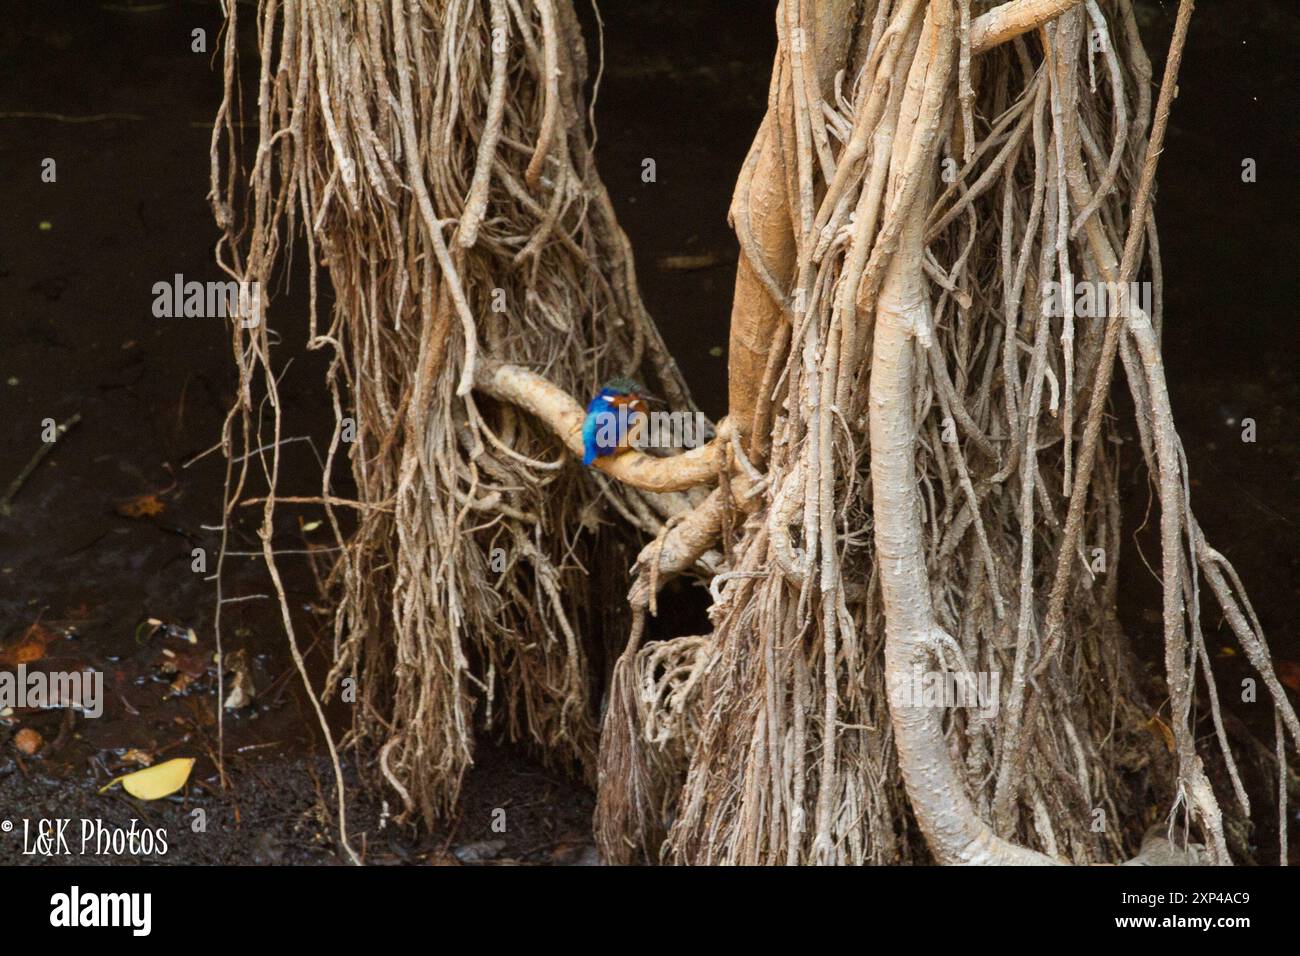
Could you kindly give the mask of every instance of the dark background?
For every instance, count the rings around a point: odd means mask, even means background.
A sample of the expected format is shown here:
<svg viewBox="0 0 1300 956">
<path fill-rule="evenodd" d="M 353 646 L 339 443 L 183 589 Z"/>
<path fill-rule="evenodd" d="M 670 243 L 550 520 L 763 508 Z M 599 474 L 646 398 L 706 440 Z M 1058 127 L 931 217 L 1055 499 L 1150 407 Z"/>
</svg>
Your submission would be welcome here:
<svg viewBox="0 0 1300 956">
<path fill-rule="evenodd" d="M 12 518 L 0 518 L 0 647 L 11 646 L 36 622 L 55 638 L 46 658 L 92 663 L 110 673 L 109 713 L 45 760 L 20 760 L 0 729 L 0 816 L 146 816 L 181 831 L 190 805 L 205 806 L 213 823 L 205 838 L 181 832 L 168 859 L 195 862 L 332 860 L 328 825 L 312 809 L 329 780 L 288 663 L 274 606 L 258 599 L 227 607 L 227 648 L 248 650 L 262 694 L 254 711 L 226 721 L 234 792 L 219 793 L 210 762 L 200 761 L 188 803 L 140 804 L 94 793 L 133 747 L 164 757 L 212 750 L 211 673 L 172 697 L 157 667 L 162 648 L 186 649 L 172 637 L 137 630 L 148 618 L 195 630 L 209 656 L 214 593 L 188 566 L 191 547 L 214 549 L 224 465 L 215 454 L 182 471 L 180 465 L 217 441 L 232 389 L 228 337 L 220 320 L 154 319 L 152 285 L 179 272 L 197 281 L 223 278 L 211 261 L 217 234 L 207 203 L 210 122 L 220 98 L 216 3 L 11 2 L 0 20 L 0 489 L 38 449 L 41 419 L 83 418 L 20 491 Z M 1196 11 L 1160 174 L 1157 207 L 1165 273 L 1165 355 L 1174 410 L 1191 467 L 1193 504 L 1210 541 L 1236 564 L 1279 659 L 1300 660 L 1294 622 L 1300 617 L 1299 376 L 1295 352 L 1297 180 L 1297 7 L 1286 0 L 1202 0 Z M 604 5 L 606 63 L 597 104 L 599 167 L 635 249 L 644 298 L 706 412 L 723 411 L 728 315 L 736 248 L 725 218 L 734 179 L 764 108 L 772 49 L 772 3 L 749 0 L 612 0 Z M 484 838 L 490 807 L 511 808 L 510 858 L 571 863 L 560 848 L 585 843 L 591 794 L 511 747 L 485 746 L 468 782 L 461 818 L 428 839 L 377 830 L 378 805 L 359 797 L 355 825 L 371 832 L 371 860 L 436 859 L 440 847 Z M 1123 621 L 1143 658 L 1159 667 L 1159 585 L 1138 555 L 1159 566 L 1152 499 L 1144 472 L 1125 472 L 1127 542 L 1120 566 Z M 282 384 L 290 435 L 325 435 L 321 355 L 300 354 Z M 288 576 L 305 647 L 327 631 L 304 566 Z M 1216 671 L 1229 706 L 1271 743 L 1267 705 L 1232 706 L 1243 662 L 1224 655 Z M 1139 6 L 1158 77 L 1177 3 L 1148 0 Z M 316 490 L 314 452 L 304 441 L 285 448 L 286 494 Z M 267 590 L 256 558 L 237 561 L 229 593 L 254 594 Z M 719 265 L 695 272 L 664 271 L 659 259 L 714 254 Z M 1213 654 L 1231 643 L 1210 600 L 1205 620 Z M 160 514 L 129 517 L 129 501 L 152 494 L 163 507 Z M 303 323 L 303 297 L 278 299 L 282 321 Z M 193 28 L 208 29 L 208 55 L 189 52 Z M 28 720 L 51 741 L 60 729 L 53 717 Z M 1257 443 L 1240 442 L 1241 418 L 1257 420 Z M 39 180 L 45 157 L 57 160 L 57 184 Z M 18 859 L 12 838 L 0 836 L 0 863 Z M 658 182 L 639 180 L 645 157 L 657 160 Z M 1258 182 L 1241 182 L 1241 163 L 1257 160 Z M 247 526 L 234 548 L 255 548 Z"/>
</svg>

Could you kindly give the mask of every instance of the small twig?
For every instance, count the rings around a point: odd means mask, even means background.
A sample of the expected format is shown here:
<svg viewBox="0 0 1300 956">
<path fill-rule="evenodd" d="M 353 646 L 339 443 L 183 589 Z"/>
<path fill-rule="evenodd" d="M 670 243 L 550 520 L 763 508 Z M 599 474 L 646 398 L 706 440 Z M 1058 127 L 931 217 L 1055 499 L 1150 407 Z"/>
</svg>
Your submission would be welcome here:
<svg viewBox="0 0 1300 956">
<path fill-rule="evenodd" d="M 332 496 L 274 496 L 274 502 L 289 504 L 332 505 L 336 507 L 345 507 L 361 510 L 372 510 L 393 511 L 395 506 L 390 502 L 371 503 L 339 498 Z M 264 504 L 268 499 L 264 497 L 256 497 L 243 500 L 237 504 L 241 507 L 250 506 L 257 504 Z"/>
<path fill-rule="evenodd" d="M 72 124 L 92 123 L 117 120 L 130 121 L 141 121 L 145 118 L 139 114 L 123 113 L 110 113 L 92 114 L 81 116 L 73 116 L 50 112 L 10 111 L 12 112 L 0 112 L 0 119 L 37 119 Z"/>
<path fill-rule="evenodd" d="M 62 436 L 81 421 L 81 416 L 79 411 L 63 423 L 57 426 L 54 437 L 51 441 L 43 443 L 16 478 L 9 485 L 4 496 L 0 501 L 0 516 L 9 516 L 12 511 L 12 502 L 27 480 Z"/>
</svg>

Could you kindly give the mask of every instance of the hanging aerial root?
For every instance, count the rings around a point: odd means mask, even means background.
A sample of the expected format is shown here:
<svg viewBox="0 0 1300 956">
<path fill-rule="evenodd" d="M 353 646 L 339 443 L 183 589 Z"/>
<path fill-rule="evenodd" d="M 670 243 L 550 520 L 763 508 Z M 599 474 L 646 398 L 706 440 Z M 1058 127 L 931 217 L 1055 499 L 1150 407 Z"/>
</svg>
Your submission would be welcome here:
<svg viewBox="0 0 1300 956">
<path fill-rule="evenodd" d="M 257 7 L 260 72 L 242 103 L 236 78 L 240 4 L 227 4 L 226 91 L 213 139 L 212 205 L 225 234 L 218 259 L 232 277 L 273 290 L 295 240 L 305 241 L 310 301 L 309 347 L 329 350 L 328 384 L 337 424 L 318 444 L 326 449 L 319 488 L 278 487 L 283 408 L 273 390 L 283 367 L 285 325 L 270 295 L 261 324 L 232 326 L 232 348 L 241 382 L 223 446 L 232 464 L 225 533 L 237 532 L 236 501 L 260 498 L 271 570 L 280 511 L 312 501 L 323 510 L 337 559 L 325 582 L 336 609 L 327 697 L 349 677 L 358 692 L 348 739 L 369 779 L 392 787 L 404 818 L 432 820 L 452 807 L 481 729 L 533 743 L 543 758 L 594 773 L 597 734 L 590 634 L 625 629 L 628 612 L 603 599 L 594 568 L 627 568 L 641 541 L 617 516 L 652 531 L 690 505 L 658 492 L 717 482 L 712 448 L 701 448 L 672 462 L 631 454 L 604 468 L 620 482 L 588 474 L 571 458 L 574 402 L 613 374 L 637 375 L 681 410 L 695 410 L 680 375 L 639 299 L 630 250 L 594 169 L 583 87 L 587 62 L 570 0 L 393 0 L 352 6 L 271 0 Z M 521 403 L 510 401 L 511 368 L 545 369 L 544 388 L 523 387 Z M 334 293 L 329 317 L 318 316 L 318 284 L 323 270 Z M 336 467 L 349 467 L 356 493 L 335 493 Z M 246 114 L 256 120 L 247 151 L 240 140 Z"/>
<path fill-rule="evenodd" d="M 1190 733 L 1196 663 L 1209 664 L 1199 626 L 1198 563 L 1270 691 L 1273 675 L 1260 634 L 1190 518 L 1185 474 L 1167 410 L 1157 342 L 1123 299 L 1119 315 L 1079 316 L 1054 290 L 1161 276 L 1148 200 L 1190 4 L 1183 4 L 1153 129 L 1150 71 L 1130 3 L 1024 0 L 973 10 L 970 0 L 872 0 L 835 19 L 830 1 L 785 0 L 777 16 L 778 46 L 767 113 L 738 182 L 731 217 L 741 245 L 733 320 L 730 412 L 762 490 L 756 508 L 722 513 L 720 549 L 732 559 L 712 583 L 714 632 L 694 663 L 685 774 L 645 730 L 670 717 L 653 694 L 606 721 L 601 801 L 638 808 L 635 845 L 643 857 L 678 862 L 1102 862 L 1152 856 L 1151 819 L 1191 808 L 1191 827 L 1178 827 L 1172 856 L 1184 862 L 1226 859 L 1222 821 L 1247 806 L 1215 701 L 1208 704 L 1239 806 L 1220 810 Z M 1122 356 L 1136 403 L 1141 460 L 1158 470 L 1164 534 L 1168 672 L 1177 744 L 1172 758 L 1148 729 L 1156 703 L 1145 698 L 1114 609 L 1120 541 L 1118 434 L 1109 406 L 1110 363 Z M 649 776 L 654 800 L 638 801 L 611 773 L 638 740 Z M 658 561 L 653 545 L 643 551 L 632 601 L 648 607 Z M 932 686 L 984 688 L 966 703 L 925 698 Z M 651 643 L 620 663 L 633 682 L 637 661 L 655 660 Z M 601 845 L 618 843 L 617 814 L 605 815 Z M 1282 697 L 1278 724 L 1291 733 L 1292 711 Z M 660 535 L 665 552 L 683 525 Z M 666 826 L 663 848 L 644 843 Z"/>
</svg>

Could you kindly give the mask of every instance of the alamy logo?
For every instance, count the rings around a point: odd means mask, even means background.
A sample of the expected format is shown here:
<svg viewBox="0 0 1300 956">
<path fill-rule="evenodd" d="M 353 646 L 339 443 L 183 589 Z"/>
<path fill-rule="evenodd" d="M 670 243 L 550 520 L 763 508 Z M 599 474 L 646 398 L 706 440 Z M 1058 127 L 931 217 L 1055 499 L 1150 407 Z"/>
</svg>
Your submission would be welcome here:
<svg viewBox="0 0 1300 956">
<path fill-rule="evenodd" d="M 989 718 L 997 714 L 999 703 L 999 673 L 993 672 L 925 671 L 919 664 L 913 666 L 911 673 L 892 683 L 891 699 L 895 706 L 950 709 L 955 708 L 976 709 L 982 717 Z"/>
<path fill-rule="evenodd" d="M 187 281 L 178 272 L 171 282 L 161 281 L 153 285 L 153 316 L 161 318 L 238 318 L 243 328 L 255 328 L 261 323 L 263 303 L 260 282 L 214 281 Z"/>
<path fill-rule="evenodd" d="M 151 933 L 151 893 L 82 893 L 77 885 L 73 885 L 68 893 L 56 893 L 51 898 L 50 925 L 54 927 L 130 927 L 136 937 L 147 936 Z"/>
<path fill-rule="evenodd" d="M 657 411 L 647 412 L 637 411 L 624 404 L 614 408 L 597 412 L 594 416 L 596 424 L 596 440 L 599 447 L 608 448 L 624 446 L 636 449 L 655 448 L 695 448 L 705 443 L 710 436 L 710 427 L 706 416 L 701 413 Z"/>
<path fill-rule="evenodd" d="M 16 672 L 0 671 L 0 714 L 10 709 L 61 709 L 70 707 L 81 711 L 89 718 L 97 718 L 103 714 L 103 672 L 88 669 L 84 671 L 62 671 L 28 670 L 26 664 L 18 664 Z"/>
<path fill-rule="evenodd" d="M 1042 291 L 1044 315 L 1056 318 L 1065 317 L 1068 304 L 1071 315 L 1080 318 L 1132 317 L 1138 311 L 1150 317 L 1152 310 L 1152 288 L 1150 282 L 1115 283 L 1084 281 L 1076 283 L 1068 274 L 1065 282 L 1046 282 Z"/>
</svg>

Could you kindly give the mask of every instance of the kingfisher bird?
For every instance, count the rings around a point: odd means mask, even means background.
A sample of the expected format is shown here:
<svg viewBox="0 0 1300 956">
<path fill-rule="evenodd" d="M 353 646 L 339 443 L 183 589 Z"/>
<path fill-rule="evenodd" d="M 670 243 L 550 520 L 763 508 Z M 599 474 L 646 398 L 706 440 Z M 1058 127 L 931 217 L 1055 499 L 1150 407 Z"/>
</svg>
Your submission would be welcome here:
<svg viewBox="0 0 1300 956">
<path fill-rule="evenodd" d="M 605 383 L 588 403 L 582 430 L 584 448 L 583 461 L 584 466 L 592 466 L 598 458 L 616 455 L 627 450 L 638 435 L 648 409 L 647 401 L 658 401 L 633 380 L 625 377 L 615 377 Z"/>
</svg>

